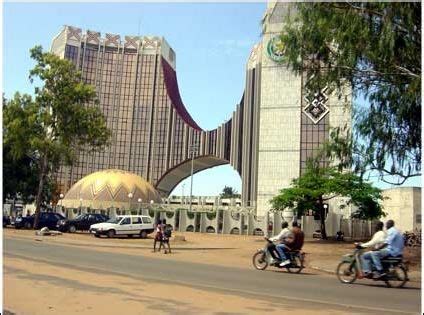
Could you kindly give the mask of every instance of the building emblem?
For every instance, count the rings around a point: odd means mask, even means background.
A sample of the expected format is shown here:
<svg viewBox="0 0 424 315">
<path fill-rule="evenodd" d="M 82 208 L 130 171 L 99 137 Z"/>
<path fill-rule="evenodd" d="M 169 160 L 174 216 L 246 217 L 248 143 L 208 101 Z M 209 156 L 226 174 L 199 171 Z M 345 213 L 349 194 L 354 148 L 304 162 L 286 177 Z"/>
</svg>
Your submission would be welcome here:
<svg viewBox="0 0 424 315">
<path fill-rule="evenodd" d="M 325 87 L 325 88 L 314 94 L 312 101 L 308 96 L 305 96 L 304 98 L 306 102 L 306 106 L 303 108 L 303 112 L 316 124 L 329 112 L 329 108 L 325 105 L 328 101 L 328 97 L 325 93 L 327 89 L 327 87 Z"/>
<path fill-rule="evenodd" d="M 275 61 L 277 62 L 281 62 L 284 58 L 284 54 L 285 48 L 284 44 L 280 37 L 281 36 L 276 36 L 269 40 L 267 47 L 267 52 L 270 58 Z"/>
</svg>

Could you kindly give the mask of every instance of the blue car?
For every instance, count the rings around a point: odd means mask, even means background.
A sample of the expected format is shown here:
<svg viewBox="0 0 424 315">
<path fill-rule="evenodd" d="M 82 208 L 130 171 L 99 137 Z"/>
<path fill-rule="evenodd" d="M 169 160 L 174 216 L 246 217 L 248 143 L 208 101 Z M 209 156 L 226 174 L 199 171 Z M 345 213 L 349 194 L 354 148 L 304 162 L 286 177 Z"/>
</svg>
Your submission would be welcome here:
<svg viewBox="0 0 424 315">
<path fill-rule="evenodd" d="M 59 220 L 63 220 L 66 218 L 60 214 L 51 212 L 41 212 L 40 214 L 38 228 L 40 229 L 44 227 L 46 227 L 54 231 L 57 227 L 56 227 Z M 34 224 L 35 215 L 34 214 L 30 216 L 21 217 L 17 217 L 15 220 L 15 228 L 17 229 L 24 228 L 29 229 L 33 228 Z"/>
</svg>

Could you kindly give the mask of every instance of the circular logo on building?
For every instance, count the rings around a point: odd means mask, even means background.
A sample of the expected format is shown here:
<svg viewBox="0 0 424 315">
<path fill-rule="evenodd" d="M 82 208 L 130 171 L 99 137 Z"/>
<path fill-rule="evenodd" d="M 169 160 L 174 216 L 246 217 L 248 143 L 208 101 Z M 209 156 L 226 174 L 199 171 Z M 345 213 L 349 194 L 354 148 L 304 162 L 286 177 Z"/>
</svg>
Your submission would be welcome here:
<svg viewBox="0 0 424 315">
<path fill-rule="evenodd" d="M 270 58 L 275 61 L 277 62 L 281 62 L 284 58 L 284 52 L 285 48 L 284 44 L 279 36 L 276 36 L 269 40 L 267 47 L 267 52 Z"/>
</svg>

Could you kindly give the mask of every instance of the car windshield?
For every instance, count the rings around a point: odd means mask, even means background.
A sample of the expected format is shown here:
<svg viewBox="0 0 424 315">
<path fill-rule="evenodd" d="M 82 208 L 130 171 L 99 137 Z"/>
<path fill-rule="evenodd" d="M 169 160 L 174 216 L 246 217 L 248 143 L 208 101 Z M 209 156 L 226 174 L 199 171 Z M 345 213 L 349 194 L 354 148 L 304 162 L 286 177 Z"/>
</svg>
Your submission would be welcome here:
<svg viewBox="0 0 424 315">
<path fill-rule="evenodd" d="M 78 220 L 79 220 L 83 218 L 85 215 L 86 214 L 80 214 L 73 219 Z"/>
<path fill-rule="evenodd" d="M 107 221 L 109 223 L 119 223 L 119 221 L 123 218 L 121 217 L 114 217 L 116 218 L 112 218 Z"/>
</svg>

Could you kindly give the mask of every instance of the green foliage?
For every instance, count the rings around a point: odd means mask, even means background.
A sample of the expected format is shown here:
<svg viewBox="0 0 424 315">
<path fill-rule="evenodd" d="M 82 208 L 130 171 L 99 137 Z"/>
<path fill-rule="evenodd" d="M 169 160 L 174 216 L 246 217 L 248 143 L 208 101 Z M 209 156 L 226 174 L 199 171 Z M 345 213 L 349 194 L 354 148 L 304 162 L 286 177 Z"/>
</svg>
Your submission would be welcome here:
<svg viewBox="0 0 424 315">
<path fill-rule="evenodd" d="M 341 3 L 327 2 L 325 3 L 294 3 L 296 13 L 290 16 L 281 36 L 285 46 L 285 60 L 292 69 L 299 73 L 305 73 L 308 79 L 305 84 L 312 93 L 326 86 L 332 91 L 336 91 L 341 97 L 351 85 L 353 94 L 364 96 L 370 106 L 356 107 L 354 115 L 354 131 L 352 137 L 333 138 L 335 144 L 345 143 L 339 153 L 350 154 L 343 149 L 350 147 L 354 152 L 354 157 L 348 161 L 363 173 L 370 170 L 378 170 L 382 176 L 389 175 L 397 176 L 395 184 L 402 184 L 408 177 L 421 175 L 421 2 L 345 2 Z"/>
<path fill-rule="evenodd" d="M 38 164 L 29 157 L 25 155 L 17 159 L 13 158 L 11 151 L 9 146 L 4 144 L 3 147 L 3 200 L 7 199 L 21 199 L 25 203 L 30 203 L 34 202 L 38 187 L 38 175 L 39 173 Z M 48 200 L 51 198 L 54 188 L 54 183 L 50 177 L 46 177 L 46 182 L 43 188 L 43 200 Z"/>
<path fill-rule="evenodd" d="M 43 200 L 42 194 L 46 181 L 58 168 L 62 164 L 69 165 L 75 162 L 79 151 L 83 150 L 90 151 L 103 149 L 108 143 L 111 132 L 107 129 L 104 117 L 97 105 L 96 93 L 94 87 L 83 82 L 80 74 L 72 63 L 53 54 L 43 52 L 39 45 L 31 49 L 31 58 L 35 60 L 36 65 L 30 72 L 30 82 L 41 82 L 41 86 L 35 86 L 34 96 L 16 94 L 13 99 L 6 101 L 3 110 L 3 137 L 4 145 L 8 147 L 10 156 L 15 162 L 19 161 L 24 162 L 28 157 L 38 173 L 38 185 L 36 214 L 38 214 L 40 206 Z"/>
<path fill-rule="evenodd" d="M 355 216 L 364 219 L 376 219 L 384 215 L 380 202 L 382 201 L 381 190 L 362 180 L 362 178 L 351 172 L 339 172 L 336 167 L 320 167 L 318 159 L 308 161 L 307 168 L 303 175 L 292 181 L 291 187 L 281 190 L 279 195 L 275 196 L 270 202 L 275 210 L 283 210 L 286 208 L 294 209 L 299 216 L 304 214 L 307 210 L 312 210 L 321 217 L 321 230 L 323 234 L 323 238 L 326 238 L 325 232 L 324 215 L 324 204 L 331 199 L 338 197 L 347 197 L 347 204 L 353 204 L 357 209 Z"/>
<path fill-rule="evenodd" d="M 220 198 L 239 198 L 240 196 L 234 188 L 229 186 L 225 186 L 223 189 L 222 193 L 220 194 Z"/>
</svg>

